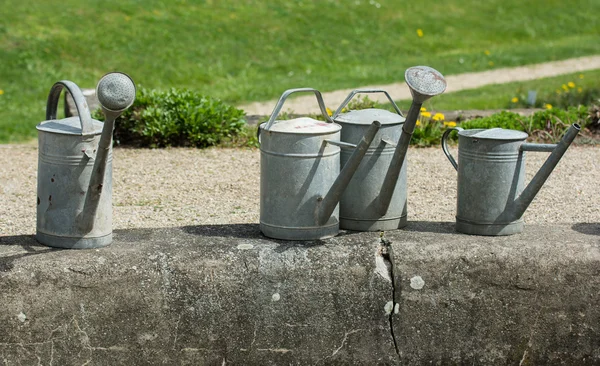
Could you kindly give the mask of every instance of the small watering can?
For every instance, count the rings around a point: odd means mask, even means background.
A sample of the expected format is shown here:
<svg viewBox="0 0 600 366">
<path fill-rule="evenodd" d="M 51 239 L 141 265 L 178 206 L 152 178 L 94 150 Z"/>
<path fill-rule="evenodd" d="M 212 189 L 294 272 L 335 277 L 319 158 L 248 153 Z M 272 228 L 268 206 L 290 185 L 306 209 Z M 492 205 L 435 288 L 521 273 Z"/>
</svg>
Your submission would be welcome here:
<svg viewBox="0 0 600 366">
<path fill-rule="evenodd" d="M 407 225 L 407 176 L 406 155 L 409 143 L 413 133 L 422 103 L 433 96 L 443 93 L 446 88 L 446 83 L 443 77 L 437 70 L 424 66 L 407 68 L 405 79 L 414 98 L 406 120 L 397 106 L 386 91 L 373 89 L 353 90 L 337 109 L 332 118 L 342 126 L 341 141 L 348 143 L 357 143 L 364 133 L 370 121 L 376 120 L 383 124 L 367 151 L 367 157 L 363 160 L 344 193 L 340 202 L 340 228 L 358 231 L 383 231 L 401 228 Z M 366 109 L 340 113 L 357 93 L 384 93 L 390 102 L 396 113 L 380 109 Z M 349 159 L 351 150 L 342 146 L 341 158 L 343 167 Z"/>
<path fill-rule="evenodd" d="M 272 238 L 290 240 L 312 240 L 328 238 L 337 235 L 339 231 L 338 204 L 343 192 L 359 165 L 380 126 L 379 122 L 373 121 L 357 146 L 339 141 L 341 126 L 333 122 L 328 115 L 320 92 L 311 88 L 300 88 L 285 91 L 277 103 L 268 121 L 260 125 L 259 132 L 261 156 L 260 229 L 263 234 Z M 306 117 L 287 120 L 275 121 L 288 95 L 299 92 L 313 92 L 316 96 L 321 112 L 327 123 Z M 340 146 L 353 146 L 354 152 L 340 172 Z"/>
<path fill-rule="evenodd" d="M 525 132 L 497 128 L 464 130 L 459 127 L 446 130 L 442 137 L 442 149 L 458 173 L 456 230 L 467 234 L 496 236 L 501 235 L 509 235 L 522 232 L 524 224 L 521 217 L 580 130 L 579 124 L 572 124 L 558 144 L 537 144 L 524 142 L 528 136 Z M 525 151 L 552 152 L 528 185 L 524 189 L 525 169 Z M 459 140 L 458 153 L 458 165 L 448 150 L 447 141 L 449 134 L 454 130 L 458 131 Z"/>
<path fill-rule="evenodd" d="M 97 95 L 106 118 L 104 123 L 92 119 L 85 98 L 77 85 L 70 81 L 59 81 L 52 86 L 47 103 L 46 120 L 37 125 L 39 154 L 38 159 L 37 206 L 37 218 L 36 239 L 44 245 L 63 248 L 94 248 L 106 246 L 112 242 L 112 135 L 115 119 L 132 104 L 135 98 L 135 85 L 127 75 L 120 73 L 109 73 L 98 82 Z M 78 116 L 56 120 L 58 102 L 62 89 L 66 89 L 72 96 L 78 112 Z"/>
</svg>

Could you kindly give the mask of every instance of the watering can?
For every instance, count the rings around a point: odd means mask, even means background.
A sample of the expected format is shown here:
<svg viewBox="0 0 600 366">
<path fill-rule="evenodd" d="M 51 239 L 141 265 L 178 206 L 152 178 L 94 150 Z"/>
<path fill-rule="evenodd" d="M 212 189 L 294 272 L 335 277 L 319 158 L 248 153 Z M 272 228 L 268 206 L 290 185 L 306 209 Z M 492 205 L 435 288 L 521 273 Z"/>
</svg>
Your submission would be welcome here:
<svg viewBox="0 0 600 366">
<path fill-rule="evenodd" d="M 36 239 L 44 245 L 63 248 L 94 248 L 106 246 L 112 242 L 112 136 L 115 119 L 132 104 L 135 98 L 135 85 L 127 75 L 120 73 L 110 73 L 101 78 L 97 86 L 96 92 L 106 118 L 105 123 L 92 119 L 85 98 L 77 85 L 70 81 L 59 81 L 51 87 L 47 103 L 46 120 L 37 125 L 38 135 L 38 149 L 37 216 Z M 79 116 L 62 119 L 57 119 L 57 108 L 60 95 L 63 88 L 72 95 Z"/>
<path fill-rule="evenodd" d="M 558 144 L 544 144 L 526 143 L 527 133 L 520 131 L 497 128 L 464 130 L 458 126 L 445 131 L 442 137 L 442 149 L 452 165 L 458 172 L 456 230 L 467 234 L 495 236 L 500 235 L 509 235 L 521 232 L 524 226 L 522 215 L 543 185 L 580 130 L 580 126 L 574 123 L 566 132 Z M 525 173 L 525 151 L 540 152 L 552 152 L 548 158 L 526 187 L 524 187 Z M 458 164 L 448 150 L 447 139 L 452 131 L 459 131 Z"/>
<path fill-rule="evenodd" d="M 339 231 L 338 204 L 343 192 L 359 165 L 380 126 L 379 122 L 373 120 L 360 142 L 356 145 L 340 142 L 341 126 L 333 122 L 327 113 L 320 91 L 310 88 L 299 88 L 285 91 L 278 101 L 268 121 L 260 125 L 259 130 L 261 157 L 260 216 L 260 230 L 264 235 L 272 238 L 290 240 L 312 240 L 328 238 L 337 235 Z M 325 122 L 305 117 L 288 120 L 275 120 L 289 95 L 298 92 L 314 92 Z M 340 146 L 353 147 L 354 152 L 340 172 Z"/>
<path fill-rule="evenodd" d="M 414 97 L 406 119 L 386 91 L 373 89 L 353 90 L 337 109 L 331 118 L 342 126 L 341 141 L 348 143 L 357 143 L 369 125 L 369 121 L 378 120 L 382 126 L 368 149 L 367 153 L 344 193 L 340 202 L 340 228 L 358 231 L 383 231 L 401 228 L 407 225 L 407 175 L 406 154 L 419 114 L 422 103 L 433 96 L 443 93 L 446 88 L 446 83 L 442 75 L 436 70 L 426 66 L 418 66 L 407 69 L 405 79 Z M 357 93 L 384 93 L 394 109 L 395 113 L 380 109 L 368 109 L 340 113 Z M 341 159 L 343 167 L 350 156 L 350 150 L 342 145 Z"/>
</svg>

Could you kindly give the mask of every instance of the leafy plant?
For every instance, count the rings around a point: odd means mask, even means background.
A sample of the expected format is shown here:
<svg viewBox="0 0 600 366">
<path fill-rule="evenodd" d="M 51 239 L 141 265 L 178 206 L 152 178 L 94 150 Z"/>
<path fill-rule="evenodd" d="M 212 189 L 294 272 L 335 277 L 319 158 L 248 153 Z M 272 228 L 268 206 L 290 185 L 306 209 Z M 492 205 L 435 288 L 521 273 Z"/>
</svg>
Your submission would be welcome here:
<svg viewBox="0 0 600 366">
<path fill-rule="evenodd" d="M 120 116 L 115 125 L 114 137 L 117 144 L 144 147 L 186 146 L 203 147 L 216 145 L 241 133 L 246 123 L 244 111 L 228 105 L 217 99 L 184 89 L 172 89 L 165 91 L 141 88 L 132 107 L 127 110 Z"/>
<path fill-rule="evenodd" d="M 558 141 L 569 126 L 574 123 L 578 123 L 583 127 L 587 126 L 588 116 L 588 108 L 583 106 L 565 108 L 563 109 L 553 108 L 537 112 L 528 117 L 525 117 L 513 112 L 505 111 L 487 117 L 470 120 L 461 123 L 460 126 L 465 129 L 488 128 L 501 128 L 525 131 L 535 140 L 554 142 Z"/>
</svg>

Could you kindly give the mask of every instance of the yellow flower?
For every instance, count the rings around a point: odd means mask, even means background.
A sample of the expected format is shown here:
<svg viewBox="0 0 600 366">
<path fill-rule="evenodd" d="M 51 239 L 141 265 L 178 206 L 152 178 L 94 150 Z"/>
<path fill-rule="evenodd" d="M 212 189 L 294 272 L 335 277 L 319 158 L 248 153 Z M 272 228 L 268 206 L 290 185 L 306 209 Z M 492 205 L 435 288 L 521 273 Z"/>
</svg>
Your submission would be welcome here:
<svg viewBox="0 0 600 366">
<path fill-rule="evenodd" d="M 436 121 L 442 121 L 446 118 L 445 117 L 442 113 L 437 113 L 433 116 L 433 120 Z"/>
<path fill-rule="evenodd" d="M 583 73 L 582 75 L 581 73 L 579 76 L 579 79 L 583 79 L 584 77 Z"/>
<path fill-rule="evenodd" d="M 444 121 L 444 126 L 447 127 L 456 127 L 457 123 L 453 121 L 446 121 L 445 123 Z"/>
<path fill-rule="evenodd" d="M 519 101 L 518 97 L 513 97 L 511 100 L 512 103 L 517 103 Z"/>
<path fill-rule="evenodd" d="M 419 37 L 423 37 L 424 34 L 422 29 L 417 29 L 416 32 L 418 36 Z"/>
<path fill-rule="evenodd" d="M 484 51 L 485 55 L 489 55 L 488 56 L 492 53 L 488 50 L 486 50 Z"/>
<path fill-rule="evenodd" d="M 575 87 L 575 83 L 571 81 L 567 83 L 567 85 L 569 88 L 573 88 Z"/>
<path fill-rule="evenodd" d="M 545 108 L 548 109 L 552 109 L 552 105 L 550 104 L 545 104 Z"/>
<path fill-rule="evenodd" d="M 556 94 L 561 94 L 561 90 L 559 89 L 557 89 L 556 92 Z"/>
<path fill-rule="evenodd" d="M 578 87 L 577 91 L 579 92 L 577 93 L 582 93 L 583 91 L 584 90 L 580 87 Z"/>
<path fill-rule="evenodd" d="M 130 21 L 131 20 L 131 16 L 126 16 L 124 17 L 125 21 Z"/>
<path fill-rule="evenodd" d="M 428 110 L 424 107 L 421 107 L 420 110 L 420 112 L 424 112 Z"/>
<path fill-rule="evenodd" d="M 431 117 L 431 113 L 429 112 L 423 112 L 420 114 L 424 117 L 428 117 L 427 118 Z"/>
<path fill-rule="evenodd" d="M 1 88 L 0 90 L 0 95 L 3 95 L 4 93 L 4 92 Z"/>
<path fill-rule="evenodd" d="M 568 87 L 566 84 L 562 84 L 562 86 L 561 86 L 563 90 L 568 91 L 569 88 Z"/>
<path fill-rule="evenodd" d="M 494 66 L 494 62 L 493 61 L 489 61 L 488 64 L 490 66 Z"/>
<path fill-rule="evenodd" d="M 420 126 L 421 124 L 419 120 L 416 121 L 416 126 Z"/>
<path fill-rule="evenodd" d="M 326 110 L 327 114 L 331 117 L 333 113 L 333 111 L 329 108 L 327 106 Z"/>
</svg>

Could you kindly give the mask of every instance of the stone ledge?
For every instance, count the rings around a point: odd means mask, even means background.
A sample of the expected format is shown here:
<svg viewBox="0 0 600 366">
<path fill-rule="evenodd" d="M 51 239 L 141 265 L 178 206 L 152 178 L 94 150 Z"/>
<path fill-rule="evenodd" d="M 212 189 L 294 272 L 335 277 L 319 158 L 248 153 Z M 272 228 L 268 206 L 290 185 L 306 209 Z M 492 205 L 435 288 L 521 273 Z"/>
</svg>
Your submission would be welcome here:
<svg viewBox="0 0 600 366">
<path fill-rule="evenodd" d="M 524 233 L 508 237 L 479 237 L 453 233 L 453 223 L 410 222 L 407 230 L 389 231 L 384 236 L 390 247 L 381 244 L 378 233 L 344 233 L 327 241 L 291 242 L 271 240 L 258 234 L 258 225 L 224 225 L 115 231 L 115 243 L 99 250 L 58 250 L 39 246 L 31 236 L 0 237 L 0 325 L 0 355 L 9 363 L 53 362 L 57 364 L 145 364 L 270 365 L 293 364 L 519 364 L 600 364 L 600 243 L 600 225 L 594 224 L 526 226 Z"/>
</svg>

